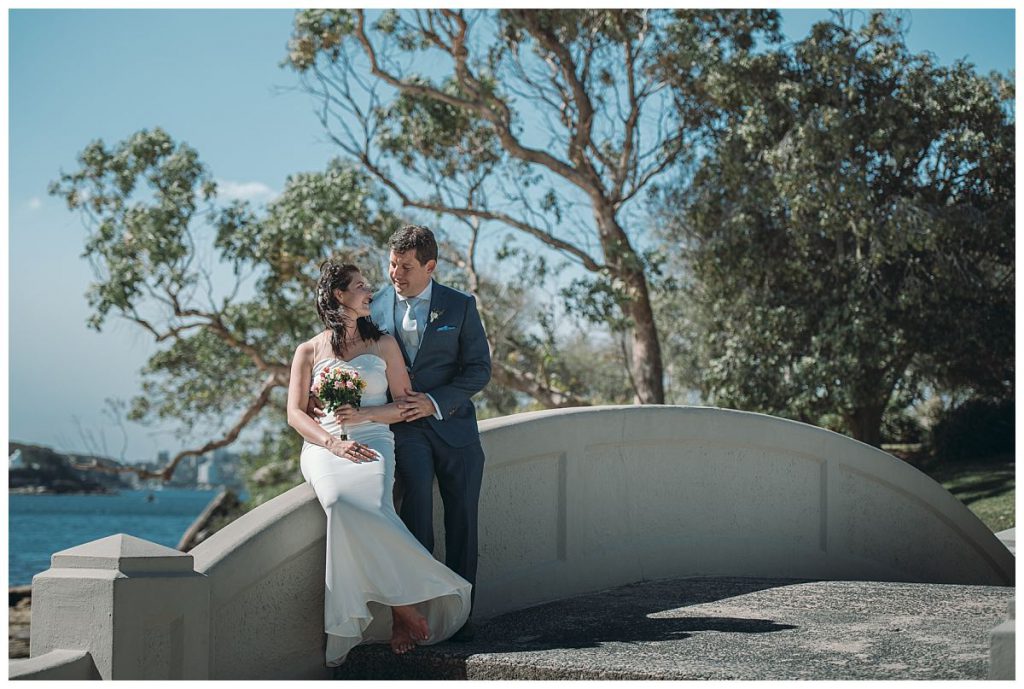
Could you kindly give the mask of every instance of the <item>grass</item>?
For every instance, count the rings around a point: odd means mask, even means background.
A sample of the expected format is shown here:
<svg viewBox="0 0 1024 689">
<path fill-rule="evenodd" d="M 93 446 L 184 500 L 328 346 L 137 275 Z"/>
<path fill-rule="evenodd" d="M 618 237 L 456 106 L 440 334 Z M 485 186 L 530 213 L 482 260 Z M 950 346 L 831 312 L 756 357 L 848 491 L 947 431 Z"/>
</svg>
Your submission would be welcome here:
<svg viewBox="0 0 1024 689">
<path fill-rule="evenodd" d="M 917 466 L 923 471 L 943 486 L 962 502 L 995 533 L 1015 526 L 1015 464 L 1011 455 L 982 460 L 937 463 L 930 461 Z"/>
</svg>

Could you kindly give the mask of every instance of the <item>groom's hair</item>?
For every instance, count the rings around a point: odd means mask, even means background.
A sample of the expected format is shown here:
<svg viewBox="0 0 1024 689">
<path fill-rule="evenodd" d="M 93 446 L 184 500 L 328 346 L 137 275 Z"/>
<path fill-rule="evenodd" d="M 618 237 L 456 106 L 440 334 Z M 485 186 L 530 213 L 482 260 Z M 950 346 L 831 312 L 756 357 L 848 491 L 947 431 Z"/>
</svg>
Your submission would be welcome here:
<svg viewBox="0 0 1024 689">
<path fill-rule="evenodd" d="M 404 253 L 411 250 L 415 250 L 417 260 L 422 266 L 431 260 L 437 260 L 438 254 L 438 247 L 434 236 L 431 230 L 423 226 L 415 225 L 407 225 L 394 232 L 389 241 L 389 249 L 397 253 Z"/>
</svg>

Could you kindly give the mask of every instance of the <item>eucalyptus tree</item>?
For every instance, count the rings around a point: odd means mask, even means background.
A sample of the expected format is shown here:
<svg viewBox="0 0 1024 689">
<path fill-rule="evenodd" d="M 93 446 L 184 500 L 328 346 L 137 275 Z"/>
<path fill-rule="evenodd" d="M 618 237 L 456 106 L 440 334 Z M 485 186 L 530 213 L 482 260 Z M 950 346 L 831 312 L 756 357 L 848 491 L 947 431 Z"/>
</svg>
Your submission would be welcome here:
<svg viewBox="0 0 1024 689">
<path fill-rule="evenodd" d="M 297 12 L 286 62 L 300 74 L 305 87 L 317 98 L 319 117 L 334 143 L 386 187 L 404 207 L 455 219 L 484 232 L 512 230 L 569 260 L 580 275 L 564 290 L 574 310 L 629 336 L 629 375 L 638 403 L 664 402 L 663 359 L 651 300 L 652 274 L 657 267 L 645 244 L 645 197 L 697 155 L 704 123 L 714 112 L 705 107 L 704 93 L 717 74 L 750 55 L 757 36 L 778 39 L 776 13 L 762 10 L 446 10 L 386 11 L 371 19 L 365 11 L 316 9 Z M 498 376 L 510 363 L 503 357 L 494 358 Z"/>
<path fill-rule="evenodd" d="M 368 175 L 336 160 L 323 172 L 291 175 L 281 194 L 260 211 L 245 202 L 218 203 L 215 180 L 194 149 L 158 129 L 140 131 L 113 146 L 97 140 L 80 152 L 77 171 L 62 174 L 49 191 L 65 199 L 69 208 L 81 212 L 89 230 L 84 254 L 92 263 L 96 278 L 88 292 L 91 327 L 101 331 L 112 315 L 123 317 L 148 333 L 161 348 L 148 361 L 140 378 L 141 394 L 132 401 L 130 419 L 170 418 L 180 420 L 182 437 L 196 437 L 195 427 L 219 429 L 207 439 L 177 453 L 167 466 L 140 475 L 169 479 L 180 460 L 228 445 L 266 410 L 282 408 L 294 346 L 316 333 L 317 320 L 312 300 L 319 262 L 334 253 L 380 273 L 379 248 L 398 223 Z M 226 280 L 217 274 L 217 264 L 231 267 Z"/>
<path fill-rule="evenodd" d="M 712 96 L 724 113 L 712 153 L 703 163 L 691 187 L 670 199 L 665 212 L 672 240 L 686 243 L 685 257 L 704 393 L 718 403 L 816 421 L 828 414 L 838 415 L 854 437 L 878 445 L 883 413 L 897 396 L 906 402 L 923 384 L 939 390 L 998 396 L 1012 395 L 1014 293 L 1014 130 L 1012 84 L 1000 75 L 981 76 L 963 61 L 943 68 L 929 54 L 912 54 L 904 44 L 898 15 L 874 12 L 857 24 L 842 15 L 818 25 L 790 51 L 765 53 L 749 61 L 746 78 L 721 82 Z"/>
<path fill-rule="evenodd" d="M 112 317 L 125 318 L 151 337 L 158 347 L 140 374 L 140 394 L 133 398 L 128 418 L 138 421 L 176 420 L 181 438 L 195 440 L 162 467 L 151 470 L 125 465 L 124 470 L 168 480 L 181 460 L 232 444 L 243 430 L 265 420 L 263 439 L 244 457 L 251 473 L 257 474 L 254 498 L 263 500 L 294 477 L 300 441 L 284 421 L 284 403 L 293 349 L 320 329 L 312 300 L 320 262 L 332 255 L 358 264 L 373 282 L 382 283 L 386 240 L 403 221 L 390 210 L 383 192 L 370 176 L 336 160 L 325 171 L 290 175 L 281 193 L 260 209 L 247 202 L 221 202 L 212 175 L 194 149 L 158 129 L 141 131 L 111 146 L 96 140 L 79 153 L 77 170 L 62 175 L 49 189 L 83 217 L 88 230 L 84 255 L 94 267 L 95 280 L 88 290 L 91 327 L 101 331 Z M 446 280 L 480 295 L 492 349 L 507 362 L 502 372 L 484 393 L 485 414 L 511 413 L 533 402 L 543 407 L 588 404 L 594 396 L 583 372 L 603 355 L 599 347 L 582 342 L 573 357 L 564 357 L 552 323 L 531 297 L 530 285 L 519 281 L 494 282 L 479 274 L 474 252 L 444 241 L 441 255 Z M 543 275 L 545 262 L 513 249 L 501 258 L 518 272 Z M 524 329 L 525 322 L 537 322 L 539 328 Z"/>
</svg>

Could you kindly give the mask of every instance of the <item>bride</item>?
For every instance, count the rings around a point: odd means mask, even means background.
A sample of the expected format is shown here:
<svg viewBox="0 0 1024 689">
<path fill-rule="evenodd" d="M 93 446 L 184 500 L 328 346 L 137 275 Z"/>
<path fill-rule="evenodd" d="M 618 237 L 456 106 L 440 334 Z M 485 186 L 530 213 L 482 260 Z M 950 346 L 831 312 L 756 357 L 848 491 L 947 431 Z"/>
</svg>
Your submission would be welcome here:
<svg viewBox="0 0 1024 689">
<path fill-rule="evenodd" d="M 287 405 L 288 423 L 306 439 L 301 452 L 301 474 L 313 488 L 327 516 L 324 623 L 327 636 L 326 665 L 339 666 L 353 646 L 361 643 L 388 642 L 395 653 L 405 653 L 418 644 L 434 644 L 451 636 L 465 623 L 470 611 L 471 584 L 434 559 L 409 532 L 395 511 L 392 499 L 395 467 L 394 440 L 388 425 L 403 420 L 396 404 L 387 402 L 388 390 L 396 401 L 412 388 L 397 341 L 377 328 L 369 318 L 372 293 L 356 266 L 329 261 L 323 263 L 317 290 L 316 311 L 327 329 L 297 348 L 292 362 Z M 317 421 L 305 412 L 312 381 L 325 367 L 355 369 L 366 383 L 359 410 L 347 406 Z M 350 439 L 341 439 L 346 430 Z"/>
</svg>

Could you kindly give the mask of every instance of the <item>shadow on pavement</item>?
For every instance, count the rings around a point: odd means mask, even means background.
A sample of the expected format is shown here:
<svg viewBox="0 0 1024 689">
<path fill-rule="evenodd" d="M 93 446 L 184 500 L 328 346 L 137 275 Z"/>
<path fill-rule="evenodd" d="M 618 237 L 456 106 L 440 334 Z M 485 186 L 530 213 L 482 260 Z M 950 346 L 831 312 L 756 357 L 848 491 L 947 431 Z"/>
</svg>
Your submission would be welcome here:
<svg viewBox="0 0 1024 689">
<path fill-rule="evenodd" d="M 477 626 L 475 643 L 460 646 L 469 649 L 486 645 L 486 652 L 526 652 L 558 648 L 581 649 L 612 642 L 629 643 L 685 640 L 697 632 L 708 631 L 749 634 L 777 632 L 795 627 L 765 619 L 722 617 L 692 617 L 686 615 L 685 608 L 780 586 L 803 583 L 807 580 L 778 579 L 689 578 L 639 583 L 543 604 L 498 616 Z M 449 643 L 446 648 L 457 647 Z"/>
<path fill-rule="evenodd" d="M 501 654 L 598 648 L 607 644 L 637 644 L 684 641 L 701 632 L 716 632 L 730 634 L 763 634 L 795 629 L 794 625 L 777 623 L 769 619 L 687 615 L 686 608 L 769 589 L 812 581 L 801 579 L 760 579 L 717 577 L 697 577 L 642 582 L 538 605 L 477 622 L 475 640 L 470 643 L 445 642 L 422 648 L 405 656 L 394 656 L 385 645 L 361 646 L 352 650 L 346 663 L 335 671 L 336 679 L 466 679 L 468 658 L 485 654 Z"/>
</svg>

